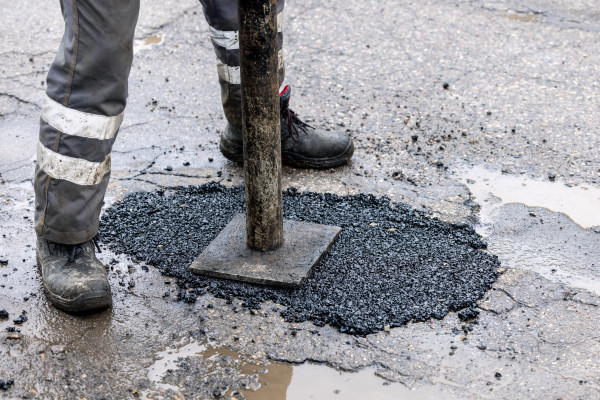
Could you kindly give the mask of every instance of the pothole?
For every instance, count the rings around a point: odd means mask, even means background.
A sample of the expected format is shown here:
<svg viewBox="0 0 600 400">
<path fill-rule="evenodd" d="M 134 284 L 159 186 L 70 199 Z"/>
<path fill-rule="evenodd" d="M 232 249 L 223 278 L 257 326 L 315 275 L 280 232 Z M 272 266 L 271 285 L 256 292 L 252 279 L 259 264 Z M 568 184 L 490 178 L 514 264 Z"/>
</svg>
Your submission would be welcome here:
<svg viewBox="0 0 600 400">
<path fill-rule="evenodd" d="M 120 202 L 107 209 L 102 218 L 101 233 L 103 239 L 114 251 L 128 254 L 157 267 L 166 275 L 178 278 L 180 300 L 192 302 L 207 291 L 232 303 L 234 297 L 240 299 L 244 307 L 257 310 L 265 300 L 271 300 L 283 306 L 282 316 L 289 322 L 311 321 L 318 326 L 329 324 L 347 334 L 364 335 L 406 324 L 410 321 L 423 321 L 433 318 L 441 319 L 450 312 L 474 306 L 497 278 L 498 258 L 485 250 L 486 246 L 482 239 L 470 226 L 445 223 L 403 204 L 365 194 L 342 197 L 333 194 L 299 193 L 293 188 L 284 192 L 284 218 L 339 226 L 343 228 L 337 240 L 316 266 L 301 288 L 295 289 L 279 289 L 192 275 L 187 267 L 219 233 L 237 212 L 243 212 L 243 188 L 227 188 L 213 182 L 197 187 L 180 188 L 171 191 L 139 192 L 128 195 Z"/>
</svg>

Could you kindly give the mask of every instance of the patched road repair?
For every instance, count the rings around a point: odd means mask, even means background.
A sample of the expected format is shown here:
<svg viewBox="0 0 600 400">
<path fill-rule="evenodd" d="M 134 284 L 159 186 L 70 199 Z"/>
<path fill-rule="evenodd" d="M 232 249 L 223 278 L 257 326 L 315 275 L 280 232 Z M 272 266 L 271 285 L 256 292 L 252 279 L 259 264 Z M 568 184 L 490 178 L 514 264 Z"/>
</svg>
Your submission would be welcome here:
<svg viewBox="0 0 600 400">
<path fill-rule="evenodd" d="M 127 113 L 113 151 L 113 173 L 104 207 L 100 261 L 108 265 L 114 303 L 112 309 L 85 317 L 65 314 L 47 305 L 36 268 L 32 178 L 44 81 L 62 33 L 60 6 L 30 1 L 0 6 L 3 14 L 0 89 L 0 228 L 0 398 L 89 398 L 378 399 L 481 398 L 586 399 L 600 397 L 600 343 L 597 330 L 600 317 L 600 156 L 598 79 L 600 19 L 589 0 L 561 4 L 542 0 L 408 3 L 289 1 L 286 5 L 286 78 L 295 89 L 291 107 L 310 124 L 351 134 L 357 147 L 352 163 L 340 169 L 320 171 L 283 168 L 284 212 L 287 218 L 342 226 L 340 237 L 300 290 L 275 289 L 193 276 L 185 268 L 243 206 L 243 169 L 220 156 L 217 139 L 224 125 L 212 48 L 200 5 L 194 1 L 143 1 L 135 44 Z"/>
</svg>

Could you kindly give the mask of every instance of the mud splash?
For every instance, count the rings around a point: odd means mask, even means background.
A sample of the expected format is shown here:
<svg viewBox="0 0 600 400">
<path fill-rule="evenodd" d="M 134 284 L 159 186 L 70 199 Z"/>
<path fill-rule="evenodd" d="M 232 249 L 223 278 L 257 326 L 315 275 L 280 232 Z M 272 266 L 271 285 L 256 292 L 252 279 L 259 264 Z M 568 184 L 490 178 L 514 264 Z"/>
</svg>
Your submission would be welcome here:
<svg viewBox="0 0 600 400">
<path fill-rule="evenodd" d="M 164 43 L 165 35 L 161 32 L 152 35 L 147 37 L 143 39 L 135 40 L 134 43 L 133 49 L 134 55 L 142 51 L 151 49 L 154 46 L 160 45 Z"/>
</svg>

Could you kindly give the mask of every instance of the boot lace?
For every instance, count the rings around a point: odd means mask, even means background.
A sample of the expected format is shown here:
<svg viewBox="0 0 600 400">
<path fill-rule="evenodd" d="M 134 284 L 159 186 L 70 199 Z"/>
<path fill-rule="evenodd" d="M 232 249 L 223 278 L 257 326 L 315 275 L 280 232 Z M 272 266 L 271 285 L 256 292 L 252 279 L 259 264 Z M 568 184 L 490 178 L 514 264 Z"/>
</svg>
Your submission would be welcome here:
<svg viewBox="0 0 600 400">
<path fill-rule="evenodd" d="M 78 244 L 72 245 L 69 246 L 71 247 L 70 252 L 69 262 L 74 262 L 75 260 L 75 256 L 80 252 L 83 250 L 83 245 L 86 242 Z M 99 239 L 98 235 L 95 235 L 91 240 L 95 247 L 98 252 L 98 253 L 102 253 L 101 249 L 99 245 Z"/>
<path fill-rule="evenodd" d="M 283 118 L 287 119 L 287 123 L 288 131 L 294 141 L 298 141 L 299 139 L 298 127 L 302 128 L 305 127 L 314 128 L 310 125 L 302 121 L 289 107 L 286 107 L 281 109 L 280 113 Z M 305 132 L 307 130 L 301 129 Z"/>
</svg>

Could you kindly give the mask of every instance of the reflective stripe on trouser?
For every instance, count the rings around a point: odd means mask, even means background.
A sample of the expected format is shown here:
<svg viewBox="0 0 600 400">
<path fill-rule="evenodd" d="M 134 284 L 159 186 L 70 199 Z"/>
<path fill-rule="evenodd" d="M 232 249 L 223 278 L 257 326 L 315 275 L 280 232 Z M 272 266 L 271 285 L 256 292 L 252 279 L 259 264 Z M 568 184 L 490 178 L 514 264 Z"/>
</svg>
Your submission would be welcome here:
<svg viewBox="0 0 600 400">
<path fill-rule="evenodd" d="M 241 131 L 242 120 L 241 115 L 240 59 L 239 54 L 237 0 L 200 0 L 204 10 L 205 17 L 209 25 L 211 39 L 217 58 L 217 69 L 221 91 L 222 102 L 225 116 L 229 122 Z M 279 84 L 283 83 L 285 72 L 282 49 L 283 43 L 283 20 L 284 0 L 277 0 L 277 11 L 279 62 Z"/>
<path fill-rule="evenodd" d="M 77 244 L 91 239 L 97 232 L 101 207 L 110 176 L 111 150 L 122 120 L 127 96 L 127 81 L 133 56 L 133 36 L 139 10 L 139 0 L 60 0 L 65 24 L 65 30 L 58 52 L 47 76 L 47 90 L 41 117 L 34 185 L 36 199 L 35 218 L 36 232 L 51 241 L 68 244 Z"/>
</svg>

